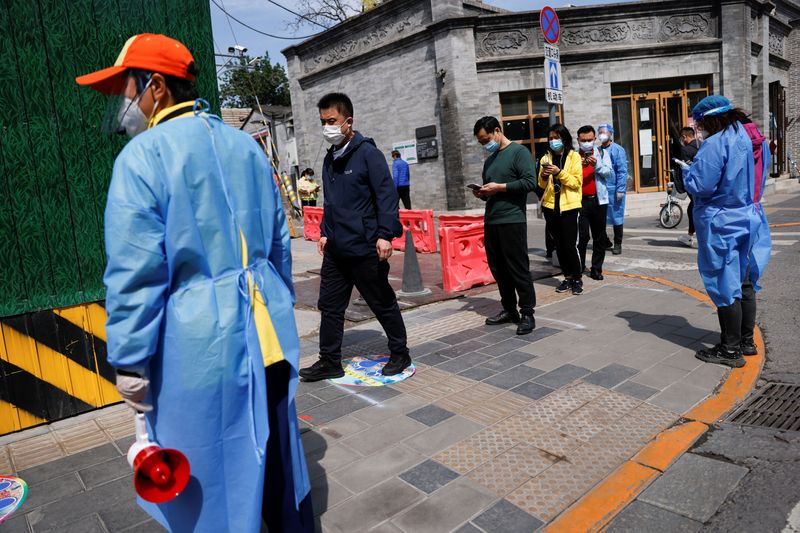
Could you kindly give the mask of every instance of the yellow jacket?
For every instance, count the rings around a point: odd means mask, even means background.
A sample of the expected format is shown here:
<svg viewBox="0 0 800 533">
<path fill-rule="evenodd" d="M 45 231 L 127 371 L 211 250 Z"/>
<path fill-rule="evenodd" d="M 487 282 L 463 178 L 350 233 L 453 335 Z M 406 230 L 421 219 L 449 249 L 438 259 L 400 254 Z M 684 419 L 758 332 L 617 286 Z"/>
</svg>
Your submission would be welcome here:
<svg viewBox="0 0 800 533">
<path fill-rule="evenodd" d="M 561 183 L 560 202 L 560 211 L 566 211 L 582 207 L 582 189 L 583 169 L 580 155 L 571 149 L 560 172 L 555 178 Z M 552 164 L 549 150 L 540 160 L 538 176 L 538 185 L 545 190 L 541 203 L 542 207 L 555 210 L 555 194 L 552 176 L 542 176 L 542 169 L 545 164 Z M 556 160 L 556 166 L 560 166 Z"/>
</svg>

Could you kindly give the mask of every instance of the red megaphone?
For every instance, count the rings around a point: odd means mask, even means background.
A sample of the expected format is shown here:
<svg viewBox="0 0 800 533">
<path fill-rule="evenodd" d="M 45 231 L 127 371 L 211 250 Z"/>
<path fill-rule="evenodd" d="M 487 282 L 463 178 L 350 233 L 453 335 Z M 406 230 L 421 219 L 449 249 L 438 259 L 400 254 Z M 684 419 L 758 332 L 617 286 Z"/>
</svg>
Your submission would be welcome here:
<svg viewBox="0 0 800 533">
<path fill-rule="evenodd" d="M 154 503 L 164 503 L 171 500 L 179 495 L 187 485 L 190 475 L 190 468 L 189 461 L 179 450 L 162 448 L 156 443 L 150 441 L 146 427 L 144 413 L 137 412 L 135 416 L 136 440 L 131 446 L 127 455 L 128 461 L 134 472 L 134 484 L 137 494 L 145 500 Z"/>
</svg>

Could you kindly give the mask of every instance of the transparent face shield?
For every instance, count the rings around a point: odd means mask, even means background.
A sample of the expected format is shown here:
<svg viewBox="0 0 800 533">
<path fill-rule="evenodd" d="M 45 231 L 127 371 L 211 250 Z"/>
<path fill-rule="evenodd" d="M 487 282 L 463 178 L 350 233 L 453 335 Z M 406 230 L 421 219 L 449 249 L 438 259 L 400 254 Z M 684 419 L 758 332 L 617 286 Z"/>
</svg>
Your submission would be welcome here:
<svg viewBox="0 0 800 533">
<path fill-rule="evenodd" d="M 126 134 L 131 138 L 147 129 L 148 119 L 139 106 L 139 102 L 150 85 L 152 73 L 139 70 L 129 70 L 121 94 L 110 95 L 107 104 L 101 129 L 103 133 L 108 135 L 119 134 Z"/>
</svg>

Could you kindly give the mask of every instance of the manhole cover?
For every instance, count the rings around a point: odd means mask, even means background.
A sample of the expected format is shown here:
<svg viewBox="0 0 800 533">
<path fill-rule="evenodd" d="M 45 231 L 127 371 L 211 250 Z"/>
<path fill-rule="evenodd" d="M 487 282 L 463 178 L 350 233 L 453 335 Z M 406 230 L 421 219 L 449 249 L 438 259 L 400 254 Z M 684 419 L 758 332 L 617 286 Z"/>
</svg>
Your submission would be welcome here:
<svg viewBox="0 0 800 533">
<path fill-rule="evenodd" d="M 763 427 L 791 431 L 800 431 L 800 385 L 795 385 L 779 383 L 770 383 L 764 388 L 752 399 L 730 417 L 729 421 L 744 425 Z"/>
</svg>

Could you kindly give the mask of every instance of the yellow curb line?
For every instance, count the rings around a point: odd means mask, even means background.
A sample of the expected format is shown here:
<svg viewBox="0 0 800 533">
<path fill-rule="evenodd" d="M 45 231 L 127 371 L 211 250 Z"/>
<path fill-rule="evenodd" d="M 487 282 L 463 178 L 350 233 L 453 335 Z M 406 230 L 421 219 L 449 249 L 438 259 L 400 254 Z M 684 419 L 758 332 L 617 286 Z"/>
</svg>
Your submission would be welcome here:
<svg viewBox="0 0 800 533">
<path fill-rule="evenodd" d="M 759 355 L 747 357 L 748 362 L 744 367 L 732 370 L 730 375 L 715 394 L 683 415 L 688 421 L 663 431 L 634 456 L 596 486 L 546 527 L 544 532 L 596 532 L 603 528 L 679 457 L 689 449 L 709 428 L 708 424 L 716 422 L 752 391 L 765 361 L 765 347 L 760 329 L 756 326 L 754 338 Z M 629 273 L 605 272 L 609 275 L 641 279 L 669 286 L 714 307 L 708 295 L 689 287 L 660 278 Z"/>
<path fill-rule="evenodd" d="M 769 224 L 770 229 L 771 228 L 776 228 L 791 227 L 800 226 L 800 222 L 790 222 L 786 223 L 781 223 Z"/>
</svg>

